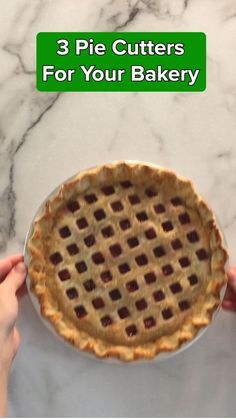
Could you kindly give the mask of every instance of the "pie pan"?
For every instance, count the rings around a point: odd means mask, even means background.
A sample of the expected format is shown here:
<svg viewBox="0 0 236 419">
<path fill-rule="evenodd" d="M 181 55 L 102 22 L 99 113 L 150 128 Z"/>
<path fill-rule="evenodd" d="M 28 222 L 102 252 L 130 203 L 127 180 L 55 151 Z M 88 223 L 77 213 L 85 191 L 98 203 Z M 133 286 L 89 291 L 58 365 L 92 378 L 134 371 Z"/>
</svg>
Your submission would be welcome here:
<svg viewBox="0 0 236 419">
<path fill-rule="evenodd" d="M 59 185 L 44 201 L 40 206 L 35 215 L 30 226 L 26 239 L 25 243 L 24 250 L 25 261 L 27 265 L 29 264 L 30 256 L 28 252 L 28 244 L 33 232 L 34 226 L 34 220 L 41 214 L 46 202 L 52 199 L 57 193 L 59 189 L 62 185 Z M 186 343 L 183 343 L 179 349 L 173 351 L 161 352 L 158 355 L 154 360 L 159 361 L 168 358 L 182 351 L 193 344 L 206 330 L 210 326 L 208 325 L 204 327 L 201 327 L 195 337 Z M 38 299 L 30 289 L 30 279 L 28 276 L 27 281 L 27 287 L 33 304 L 40 317 L 48 329 L 60 340 L 68 345 L 66 341 L 57 334 L 52 324 L 48 321 L 42 316 Z M 127 161 L 126 164 L 145 164 L 147 163 L 139 162 Z M 226 286 L 221 288 L 221 299 L 222 301 L 226 287 Z M 73 179 L 74 179 L 74 176 L 65 181 L 63 185 L 65 185 Z M 213 318 L 214 318 L 219 309 L 219 305 L 218 308 L 214 311 Z M 159 166 L 152 165 L 148 163 L 146 164 L 155 168 L 159 168 Z M 116 360 L 112 358 L 112 362 L 121 362 Z M 83 351 L 82 352 L 89 356 L 93 356 Z M 138 362 L 146 362 L 142 358 L 142 360 Z M 225 246 L 225 238 L 224 240 L 224 248 Z"/>
</svg>

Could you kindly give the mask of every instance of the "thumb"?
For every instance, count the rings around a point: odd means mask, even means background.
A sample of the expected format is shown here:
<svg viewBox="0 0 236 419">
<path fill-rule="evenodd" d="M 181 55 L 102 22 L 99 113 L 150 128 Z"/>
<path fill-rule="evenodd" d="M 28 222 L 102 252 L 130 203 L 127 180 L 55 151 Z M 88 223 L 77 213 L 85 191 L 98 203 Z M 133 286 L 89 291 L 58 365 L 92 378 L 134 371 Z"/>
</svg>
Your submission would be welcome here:
<svg viewBox="0 0 236 419">
<path fill-rule="evenodd" d="M 27 271 L 26 265 L 22 262 L 21 262 L 16 265 L 16 266 L 12 268 L 10 272 L 5 279 L 3 283 L 5 286 L 10 288 L 15 292 L 21 287 L 25 280 L 26 279 Z"/>
</svg>

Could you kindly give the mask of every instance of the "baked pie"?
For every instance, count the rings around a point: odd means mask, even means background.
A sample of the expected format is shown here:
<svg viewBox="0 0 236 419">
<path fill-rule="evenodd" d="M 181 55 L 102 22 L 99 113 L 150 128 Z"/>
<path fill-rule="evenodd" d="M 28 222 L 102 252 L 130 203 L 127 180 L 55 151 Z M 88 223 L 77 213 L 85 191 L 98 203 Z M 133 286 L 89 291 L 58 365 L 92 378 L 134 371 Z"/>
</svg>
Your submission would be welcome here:
<svg viewBox="0 0 236 419">
<path fill-rule="evenodd" d="M 226 282 L 225 263 L 228 255 L 223 247 L 221 234 L 213 213 L 195 191 L 191 182 L 179 177 L 175 173 L 150 164 L 142 163 L 116 162 L 85 171 L 63 184 L 45 206 L 40 215 L 34 222 L 33 232 L 28 245 L 30 258 L 29 269 L 32 290 L 38 298 L 42 313 L 54 327 L 59 335 L 79 349 L 93 352 L 100 357 L 116 357 L 126 361 L 142 358 L 152 358 L 162 351 L 172 351 L 178 349 L 182 343 L 193 339 L 200 329 L 210 323 L 213 313 L 220 304 L 220 290 Z"/>
</svg>

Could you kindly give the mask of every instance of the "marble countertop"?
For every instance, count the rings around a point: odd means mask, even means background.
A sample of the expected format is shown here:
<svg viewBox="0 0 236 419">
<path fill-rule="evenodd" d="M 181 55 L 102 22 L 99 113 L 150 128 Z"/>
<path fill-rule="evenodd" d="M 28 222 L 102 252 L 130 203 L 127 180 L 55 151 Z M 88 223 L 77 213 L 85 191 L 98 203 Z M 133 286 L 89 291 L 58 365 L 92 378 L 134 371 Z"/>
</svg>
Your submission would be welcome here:
<svg viewBox="0 0 236 419">
<path fill-rule="evenodd" d="M 236 0 L 10 0 L 0 0 L 0 245 L 1 257 L 22 250 L 27 229 L 38 206 L 48 193 L 63 180 L 79 170 L 108 160 L 127 159 L 145 160 L 170 167 L 193 180 L 199 192 L 205 197 L 216 212 L 226 237 L 230 253 L 231 263 L 236 262 L 236 107 Z M 23 340 L 10 378 L 9 411 L 10 416 L 41 416 L 45 417 L 66 416 L 234 416 L 236 411 L 236 354 L 236 315 L 221 312 L 206 334 L 190 349 L 170 360 L 155 364 L 129 365 L 114 365 L 88 358 L 61 344 L 44 327 L 33 308 L 29 297 L 25 296 L 21 301 L 18 325 Z M 91 31 L 202 31 L 206 33 L 208 45 L 207 90 L 202 93 L 41 93 L 35 89 L 35 35 L 40 31 Z"/>
</svg>

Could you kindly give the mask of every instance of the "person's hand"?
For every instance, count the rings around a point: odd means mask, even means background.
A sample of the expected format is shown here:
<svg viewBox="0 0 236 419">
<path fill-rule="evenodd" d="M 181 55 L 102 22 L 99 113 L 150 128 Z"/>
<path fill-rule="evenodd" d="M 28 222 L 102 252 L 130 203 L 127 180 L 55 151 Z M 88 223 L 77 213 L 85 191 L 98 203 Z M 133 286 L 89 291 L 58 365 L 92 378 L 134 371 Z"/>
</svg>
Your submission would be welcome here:
<svg viewBox="0 0 236 419">
<path fill-rule="evenodd" d="M 26 275 L 26 268 L 23 262 L 23 255 L 15 255 L 0 261 L 0 335 L 0 364 L 2 369 L 9 370 L 10 366 L 19 346 L 20 340 L 19 334 L 15 326 L 18 313 L 18 301 L 16 295 L 16 293 L 25 281 Z"/>
<path fill-rule="evenodd" d="M 20 340 L 19 333 L 15 325 L 18 314 L 18 301 L 16 293 L 25 281 L 27 270 L 23 262 L 23 255 L 15 255 L 0 261 L 0 416 L 6 415 L 7 388 L 8 378 L 10 368 L 19 346 Z"/>
<path fill-rule="evenodd" d="M 228 285 L 225 297 L 222 305 L 225 310 L 233 311 L 236 312 L 236 266 L 233 266 L 228 273 Z"/>
</svg>

